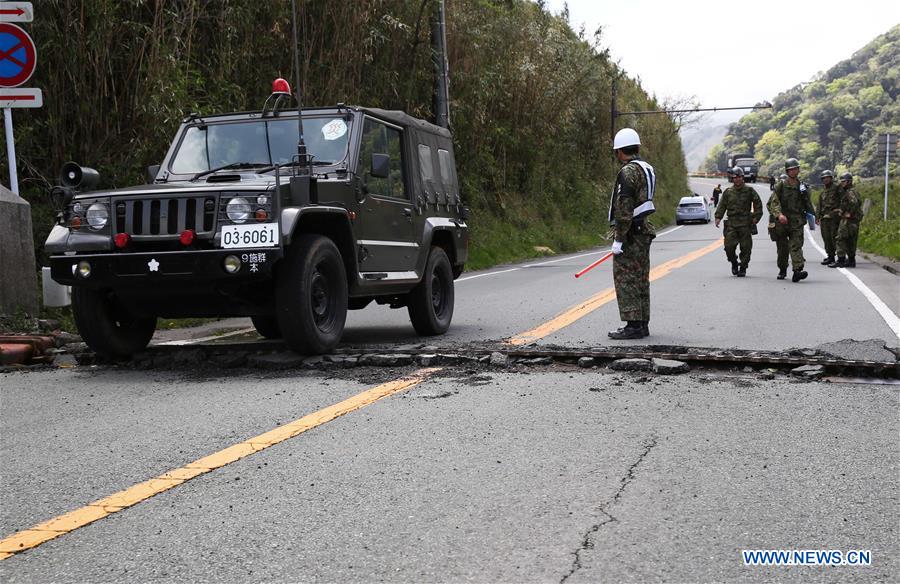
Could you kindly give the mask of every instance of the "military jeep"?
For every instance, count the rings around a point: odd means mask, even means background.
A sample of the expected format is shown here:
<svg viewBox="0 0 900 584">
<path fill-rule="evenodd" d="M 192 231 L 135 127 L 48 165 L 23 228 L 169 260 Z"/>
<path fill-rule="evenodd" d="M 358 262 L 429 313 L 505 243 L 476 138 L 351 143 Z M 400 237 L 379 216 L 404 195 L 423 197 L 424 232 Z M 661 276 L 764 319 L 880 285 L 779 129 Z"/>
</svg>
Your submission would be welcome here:
<svg viewBox="0 0 900 584">
<path fill-rule="evenodd" d="M 46 241 L 53 281 L 71 286 L 74 317 L 84 341 L 99 354 L 116 359 L 126 358 L 148 346 L 158 318 L 249 316 L 262 337 L 283 339 L 293 351 L 315 355 L 333 350 L 341 338 L 348 309 L 362 309 L 372 302 L 407 308 L 413 326 L 420 335 L 440 335 L 449 328 L 454 308 L 454 280 L 462 273 L 468 255 L 467 211 L 461 203 L 450 131 L 399 111 L 341 105 L 302 109 L 302 131 L 309 159 L 298 159 L 298 111 L 266 111 L 187 117 L 182 123 L 161 165 L 149 168 L 149 184 L 108 191 L 88 191 L 97 178 L 96 172 L 68 162 L 63 171 L 59 220 Z"/>
</svg>

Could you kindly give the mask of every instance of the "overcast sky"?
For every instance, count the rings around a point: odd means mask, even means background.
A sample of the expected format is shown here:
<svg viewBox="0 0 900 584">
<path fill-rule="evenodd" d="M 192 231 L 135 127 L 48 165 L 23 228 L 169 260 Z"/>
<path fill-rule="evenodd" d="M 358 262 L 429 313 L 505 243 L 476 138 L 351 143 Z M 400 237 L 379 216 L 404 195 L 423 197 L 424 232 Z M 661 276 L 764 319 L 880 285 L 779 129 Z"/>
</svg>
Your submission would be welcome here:
<svg viewBox="0 0 900 584">
<path fill-rule="evenodd" d="M 852 2 L 789 0 L 760 0 L 732 3 L 703 0 L 684 2 L 657 0 L 638 0 L 614 2 L 607 0 L 568 0 L 571 26 L 577 31 L 583 23 L 588 34 L 602 25 L 601 46 L 610 48 L 611 55 L 632 77 L 640 77 L 644 89 L 659 98 L 696 96 L 703 107 L 733 107 L 750 105 L 767 100 L 847 58 L 874 38 L 900 22 L 900 1 L 862 0 Z M 706 122 L 729 122 L 740 117 L 741 113 L 717 114 Z M 547 8 L 558 14 L 566 3 L 562 0 L 547 0 Z"/>
</svg>

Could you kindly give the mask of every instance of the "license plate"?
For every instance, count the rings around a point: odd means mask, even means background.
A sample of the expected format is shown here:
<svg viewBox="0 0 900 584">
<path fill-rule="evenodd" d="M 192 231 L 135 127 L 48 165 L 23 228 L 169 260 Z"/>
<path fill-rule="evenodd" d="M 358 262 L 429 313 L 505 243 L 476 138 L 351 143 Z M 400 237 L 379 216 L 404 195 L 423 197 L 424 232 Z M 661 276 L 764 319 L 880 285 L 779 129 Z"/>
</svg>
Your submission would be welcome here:
<svg viewBox="0 0 900 584">
<path fill-rule="evenodd" d="M 221 240 L 222 248 L 231 249 L 265 247 L 273 247 L 278 245 L 279 233 L 279 227 L 277 223 L 263 223 L 265 224 L 242 225 L 226 225 L 222 227 Z"/>
</svg>

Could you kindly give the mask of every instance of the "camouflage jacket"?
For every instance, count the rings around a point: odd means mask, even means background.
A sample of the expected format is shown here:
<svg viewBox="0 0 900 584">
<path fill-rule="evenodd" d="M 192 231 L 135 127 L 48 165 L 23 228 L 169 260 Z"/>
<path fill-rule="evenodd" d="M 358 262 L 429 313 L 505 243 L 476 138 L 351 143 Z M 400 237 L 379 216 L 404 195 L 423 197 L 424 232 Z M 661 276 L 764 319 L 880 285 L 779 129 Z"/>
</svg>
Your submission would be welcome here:
<svg viewBox="0 0 900 584">
<path fill-rule="evenodd" d="M 839 218 L 835 210 L 840 208 L 841 191 L 839 185 L 832 183 L 831 185 L 824 187 L 819 199 L 817 215 L 822 220 L 834 218 Z"/>
<path fill-rule="evenodd" d="M 850 186 L 841 190 L 840 205 L 841 218 L 851 222 L 859 222 L 862 218 L 862 208 L 860 199 L 858 194 L 852 186 Z M 850 217 L 845 219 L 844 214 L 850 213 Z"/>
<path fill-rule="evenodd" d="M 792 225 L 803 225 L 806 221 L 806 213 L 816 214 L 809 197 L 809 189 L 799 182 L 794 186 L 785 181 L 779 181 L 776 186 L 767 204 L 767 207 L 774 220 L 781 214 L 784 214 Z M 806 188 L 801 191 L 801 186 Z"/>
<path fill-rule="evenodd" d="M 652 227 L 644 218 L 655 210 L 652 199 L 655 188 L 655 175 L 651 166 L 636 157 L 623 165 L 618 174 L 610 203 L 609 220 L 614 229 L 616 241 L 625 242 L 630 232 L 637 230 L 652 234 Z"/>
<path fill-rule="evenodd" d="M 747 227 L 758 222 L 763 215 L 762 202 L 755 189 L 747 185 L 740 187 L 733 186 L 726 189 L 716 210 L 715 217 L 721 220 L 727 212 L 729 227 Z"/>
</svg>

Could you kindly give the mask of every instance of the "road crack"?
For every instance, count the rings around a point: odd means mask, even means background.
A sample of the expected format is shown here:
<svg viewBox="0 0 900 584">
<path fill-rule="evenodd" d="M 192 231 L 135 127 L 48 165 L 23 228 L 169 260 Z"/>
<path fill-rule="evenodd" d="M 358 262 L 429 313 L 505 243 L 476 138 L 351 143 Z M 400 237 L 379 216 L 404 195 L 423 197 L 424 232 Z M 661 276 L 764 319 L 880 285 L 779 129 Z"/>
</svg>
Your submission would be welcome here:
<svg viewBox="0 0 900 584">
<path fill-rule="evenodd" d="M 609 512 L 610 507 L 617 503 L 630 483 L 636 479 L 636 471 L 639 466 L 658 443 L 658 438 L 653 434 L 645 442 L 643 450 L 637 458 L 629 467 L 621 478 L 618 488 L 612 497 L 598 505 L 597 509 L 602 516 L 600 521 L 592 526 L 585 532 L 580 545 L 572 554 L 574 560 L 569 570 L 560 581 L 560 584 L 564 584 L 569 578 L 582 568 L 581 559 L 582 552 L 594 548 L 595 535 L 606 525 L 619 520 Z"/>
</svg>

